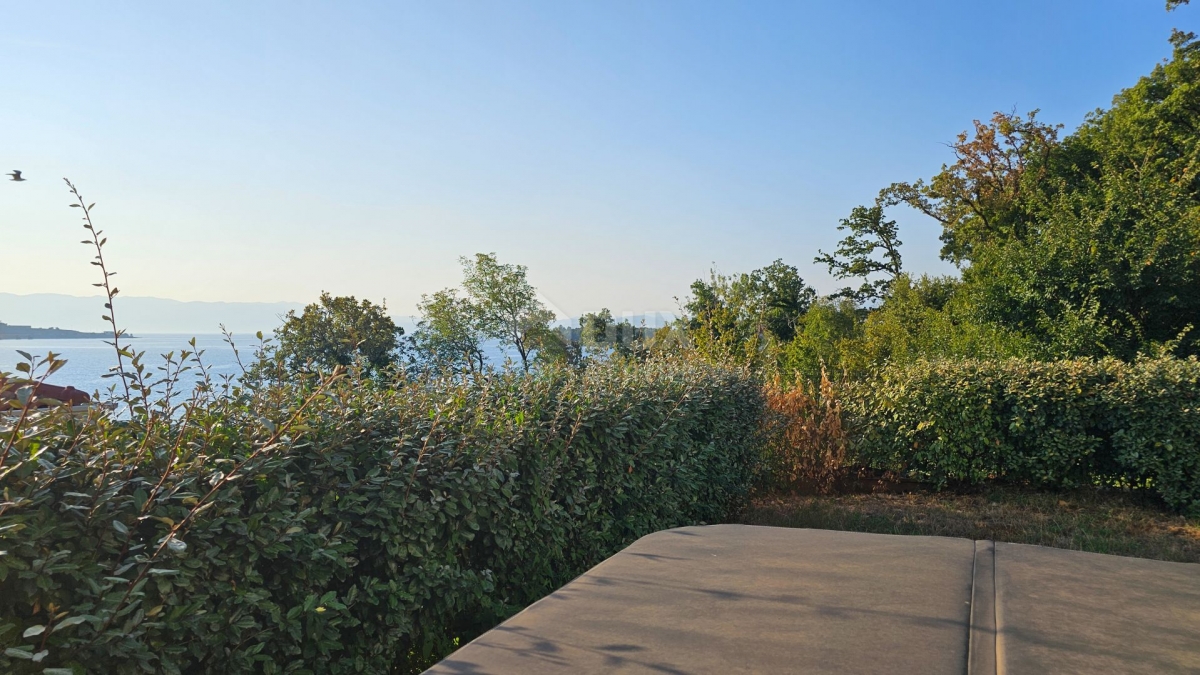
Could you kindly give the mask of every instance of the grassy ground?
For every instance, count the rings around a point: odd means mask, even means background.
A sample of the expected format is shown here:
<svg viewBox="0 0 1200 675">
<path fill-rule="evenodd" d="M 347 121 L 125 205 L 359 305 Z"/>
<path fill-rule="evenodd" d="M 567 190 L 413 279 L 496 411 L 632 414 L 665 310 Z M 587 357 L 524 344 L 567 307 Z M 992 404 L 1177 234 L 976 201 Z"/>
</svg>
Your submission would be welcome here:
<svg viewBox="0 0 1200 675">
<path fill-rule="evenodd" d="M 1110 554 L 1184 562 L 1200 562 L 1200 520 L 1182 518 L 1124 495 L 1093 491 L 1058 493 L 1035 492 L 1014 488 L 992 488 L 973 494 L 927 493 L 768 497 L 757 500 L 741 521 L 748 524 L 898 534 L 945 536 L 1033 544 Z"/>
</svg>

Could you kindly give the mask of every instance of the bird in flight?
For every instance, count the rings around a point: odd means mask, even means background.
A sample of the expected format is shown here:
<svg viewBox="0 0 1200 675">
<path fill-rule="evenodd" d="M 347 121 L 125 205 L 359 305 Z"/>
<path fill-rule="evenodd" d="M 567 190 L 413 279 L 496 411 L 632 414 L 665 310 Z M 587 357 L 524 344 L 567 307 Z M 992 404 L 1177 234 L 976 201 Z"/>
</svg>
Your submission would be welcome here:
<svg viewBox="0 0 1200 675">
<path fill-rule="evenodd" d="M 22 172 L 19 170 L 14 170 L 7 175 L 11 176 L 11 180 L 19 182 L 27 180 L 22 177 Z"/>
</svg>

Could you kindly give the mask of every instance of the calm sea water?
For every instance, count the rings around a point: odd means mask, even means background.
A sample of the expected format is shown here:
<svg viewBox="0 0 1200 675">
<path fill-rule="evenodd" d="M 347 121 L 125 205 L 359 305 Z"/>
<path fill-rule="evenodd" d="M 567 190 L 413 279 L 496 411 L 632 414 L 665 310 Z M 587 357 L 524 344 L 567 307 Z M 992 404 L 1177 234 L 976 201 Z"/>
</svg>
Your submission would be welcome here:
<svg viewBox="0 0 1200 675">
<path fill-rule="evenodd" d="M 71 386 L 89 393 L 106 393 L 109 387 L 120 382 L 117 378 L 103 378 L 117 362 L 113 348 L 101 339 L 59 339 L 55 340 L 0 340 L 0 372 L 15 373 L 15 365 L 24 360 L 17 349 L 41 358 L 51 351 L 68 362 L 63 368 L 48 378 L 47 382 L 62 386 Z M 193 351 L 187 342 L 195 336 L 197 349 L 203 350 L 202 360 L 209 369 L 214 382 L 219 384 L 223 375 L 237 377 L 241 372 L 232 350 L 221 335 L 148 334 L 129 340 L 129 347 L 136 352 L 145 352 L 143 363 L 153 372 L 155 381 L 162 375 L 157 369 L 164 364 L 163 354 L 174 351 L 176 360 L 182 350 Z M 258 340 L 254 335 L 235 335 L 234 339 L 244 364 L 252 362 Z M 496 367 L 503 366 L 506 358 L 516 358 L 516 353 L 490 343 L 486 349 L 489 362 Z M 189 384 L 187 391 L 199 376 L 196 372 L 185 373 L 181 380 Z"/>
<path fill-rule="evenodd" d="M 120 383 L 116 378 L 102 378 L 116 363 L 116 356 L 112 347 L 100 339 L 60 339 L 56 340 L 0 340 L 0 372 L 14 373 L 16 364 L 24 360 L 17 349 L 41 357 L 52 351 L 68 362 L 63 368 L 48 378 L 49 383 L 64 386 L 71 386 L 89 393 L 106 392 L 111 385 Z M 193 351 L 187 342 L 195 336 L 198 350 L 203 350 L 202 360 L 209 367 L 214 381 L 219 382 L 222 375 L 236 376 L 240 373 L 233 352 L 220 335 L 151 334 L 129 340 L 129 346 L 132 350 L 145 353 L 143 361 L 157 378 L 162 374 L 157 370 L 164 362 L 161 355 L 174 351 L 176 360 L 182 350 Z M 257 339 L 250 335 L 234 335 L 244 363 L 252 359 Z M 194 372 L 180 378 L 193 384 L 198 376 Z"/>
</svg>

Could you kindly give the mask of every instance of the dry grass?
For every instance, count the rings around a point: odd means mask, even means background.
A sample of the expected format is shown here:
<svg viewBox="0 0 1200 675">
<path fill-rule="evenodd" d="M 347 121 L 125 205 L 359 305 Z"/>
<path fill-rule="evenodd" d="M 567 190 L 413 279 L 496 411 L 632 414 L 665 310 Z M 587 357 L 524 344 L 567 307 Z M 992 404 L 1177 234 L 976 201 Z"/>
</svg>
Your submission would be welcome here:
<svg viewBox="0 0 1200 675">
<path fill-rule="evenodd" d="M 1090 490 L 1064 493 L 1035 492 L 1016 488 L 990 488 L 974 494 L 931 493 L 794 496 L 767 497 L 757 500 L 742 520 L 747 524 L 884 533 L 958 537 L 1040 545 L 1094 552 L 1181 562 L 1200 563 L 1200 521 L 1171 514 L 1127 495 Z"/>
</svg>

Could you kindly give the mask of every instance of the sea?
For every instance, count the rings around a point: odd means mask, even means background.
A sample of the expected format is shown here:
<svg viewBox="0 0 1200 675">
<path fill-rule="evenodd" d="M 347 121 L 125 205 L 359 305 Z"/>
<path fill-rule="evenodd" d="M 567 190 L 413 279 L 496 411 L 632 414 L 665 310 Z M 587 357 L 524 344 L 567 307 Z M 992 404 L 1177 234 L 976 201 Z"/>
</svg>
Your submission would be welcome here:
<svg viewBox="0 0 1200 675">
<path fill-rule="evenodd" d="M 66 361 L 66 365 L 46 379 L 48 383 L 63 386 L 71 386 L 91 394 L 99 393 L 103 401 L 110 386 L 119 385 L 119 379 L 102 377 L 117 365 L 117 356 L 112 346 L 102 339 L 42 339 L 24 340 L 2 339 L 0 343 L 0 373 L 16 373 L 16 365 L 26 359 L 18 351 L 26 352 L 39 360 L 51 353 Z M 201 360 L 209 370 L 214 382 L 220 383 L 222 376 L 236 377 L 242 372 L 232 349 L 226 342 L 223 335 L 145 334 L 127 340 L 128 349 L 137 352 L 144 352 L 142 359 L 154 380 L 161 379 L 166 354 L 173 353 L 177 361 L 182 351 L 199 351 Z M 244 364 L 253 359 L 254 349 L 258 342 L 254 335 L 233 335 Z M 182 374 L 180 379 L 189 389 L 199 378 L 199 373 L 194 371 Z M 196 343 L 194 350 L 188 343 L 194 336 Z"/>
<path fill-rule="evenodd" d="M 70 386 L 91 394 L 100 394 L 99 400 L 106 400 L 110 386 L 121 384 L 118 378 L 104 378 L 117 364 L 116 352 L 106 340 L 90 339 L 38 339 L 26 340 L 0 339 L 0 373 L 16 374 L 16 365 L 26 359 L 18 351 L 23 351 L 40 360 L 51 352 L 67 362 L 62 368 L 48 377 L 46 382 L 61 386 Z M 201 360 L 207 368 L 214 383 L 220 384 L 226 376 L 236 379 L 242 371 L 233 350 L 221 334 L 142 334 L 123 342 L 131 351 L 144 353 L 142 362 L 150 372 L 153 381 L 161 379 L 165 356 L 172 353 L 177 362 L 182 351 L 199 351 Z M 234 333 L 233 338 L 243 364 L 249 365 L 254 359 L 254 354 L 259 342 L 255 335 Z M 484 347 L 489 363 L 495 367 L 502 367 L 507 360 L 516 360 L 516 352 L 491 342 Z M 200 378 L 200 373 L 195 370 L 181 374 L 180 379 L 185 388 L 176 387 L 176 391 L 189 391 Z M 194 349 L 189 343 L 194 337 L 196 344 Z"/>
</svg>

